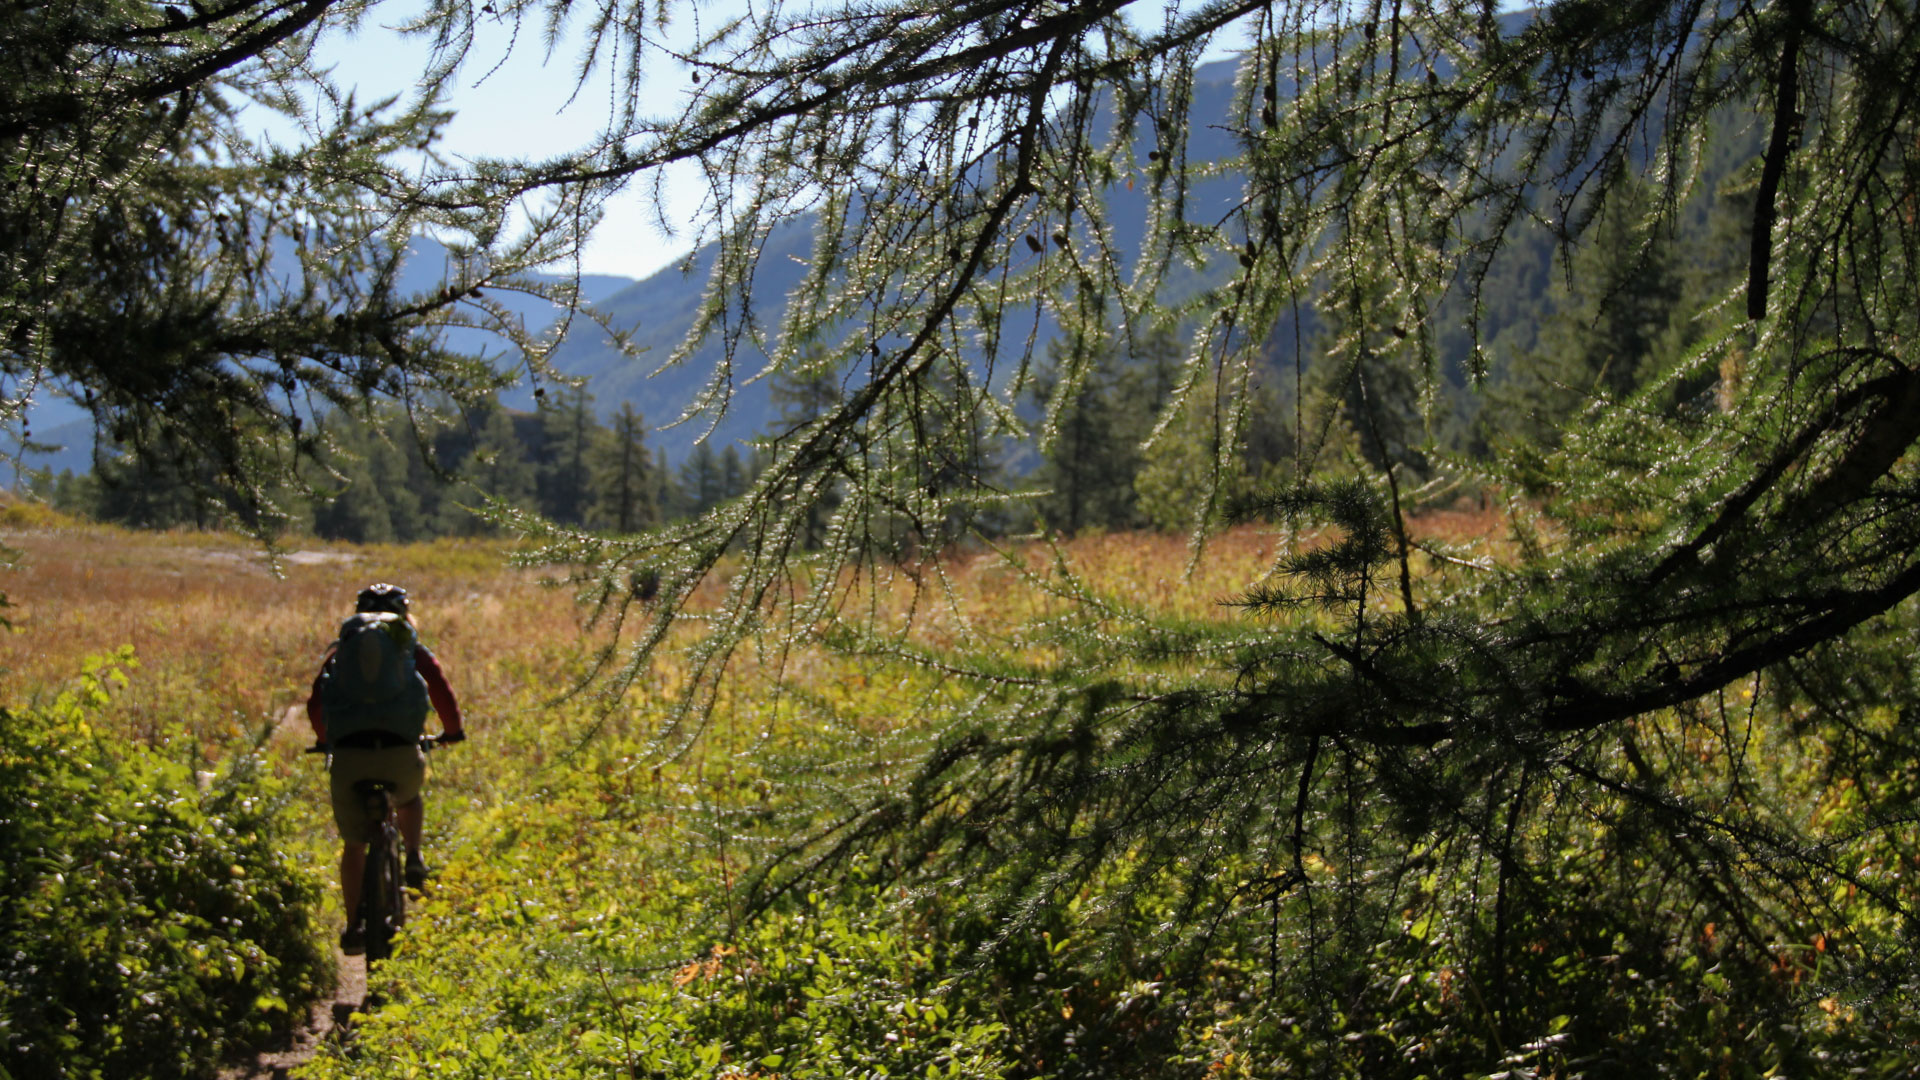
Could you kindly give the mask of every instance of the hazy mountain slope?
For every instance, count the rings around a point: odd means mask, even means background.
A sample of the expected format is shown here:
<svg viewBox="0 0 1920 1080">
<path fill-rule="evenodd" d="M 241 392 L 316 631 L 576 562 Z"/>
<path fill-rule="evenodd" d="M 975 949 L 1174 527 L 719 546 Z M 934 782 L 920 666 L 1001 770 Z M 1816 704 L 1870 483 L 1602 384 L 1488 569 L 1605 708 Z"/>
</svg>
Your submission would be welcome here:
<svg viewBox="0 0 1920 1080">
<path fill-rule="evenodd" d="M 722 342 L 711 337 L 678 364 L 667 363 L 697 317 L 715 254 L 710 246 L 640 282 L 607 275 L 582 275 L 581 294 L 644 351 L 637 359 L 620 354 L 592 321 L 579 318 L 553 358 L 559 371 L 585 378 L 597 412 L 606 417 L 630 401 L 647 421 L 650 445 L 674 462 L 682 461 L 702 436 L 721 446 L 765 433 L 774 422 L 768 383 L 762 376 L 785 298 L 800 281 L 811 253 L 811 232 L 803 220 L 780 228 L 767 238 L 754 288 L 761 302 L 755 332 L 745 335 L 734 358 L 727 406 L 677 423 L 704 391 L 725 354 Z M 1188 158 L 1197 165 L 1237 154 L 1240 136 L 1234 118 L 1244 109 L 1234 82 L 1238 58 L 1201 65 L 1194 76 Z M 1516 323 L 1523 329 L 1547 316 L 1543 296 L 1552 247 L 1546 237 L 1525 235 L 1483 327 L 1491 339 Z M 83 469 L 89 466 L 91 426 L 73 404 L 58 399 L 43 406 L 35 418 L 39 439 L 68 445 L 62 453 L 34 456 L 33 464 Z M 1106 193 L 1103 211 L 1113 242 L 1129 270 L 1143 243 L 1149 202 L 1146 184 L 1117 184 Z M 1220 226 L 1230 238 L 1244 234 L 1237 215 L 1245 183 L 1235 175 L 1196 182 L 1186 195 L 1184 216 L 1199 224 Z M 1310 308 L 1302 308 L 1298 328 L 1290 315 L 1273 328 L 1265 357 L 1288 376 L 1309 363 L 1318 345 L 1318 322 Z M 1239 267 L 1229 251 L 1203 267 L 1174 264 L 1167 272 L 1162 297 L 1174 303 L 1230 280 Z M 1440 372 L 1457 392 L 1466 351 L 1464 311 L 1441 312 Z M 402 275 L 403 288 L 426 290 L 439 284 L 447 261 L 432 241 L 424 239 Z M 538 327 L 560 313 L 539 299 L 496 289 L 489 295 Z M 1025 324 L 1005 327 L 1003 342 L 1023 343 L 1030 330 L 1042 344 L 1055 332 L 1050 317 L 1030 311 L 1009 315 Z M 505 357 L 502 342 L 477 330 L 449 331 L 452 344 Z M 1137 117 L 1137 155 L 1144 164 L 1153 133 L 1150 118 Z M 503 395 L 506 405 L 524 410 L 534 406 L 530 387 Z M 1516 32 L 1528 13 L 1505 14 L 1508 32 Z M 1283 104 L 1294 91 L 1284 81 L 1277 89 Z"/>
<path fill-rule="evenodd" d="M 22 455 L 27 469 L 84 473 L 92 469 L 94 430 L 90 414 L 63 393 L 41 391 L 29 415 L 33 442 L 59 449 Z M 424 236 L 415 242 L 414 250 L 402 268 L 398 286 L 403 293 L 436 290 L 447 277 L 448 260 L 438 242 Z M 507 290 L 494 290 L 489 297 L 526 321 L 528 327 L 536 329 L 551 325 L 562 312 L 541 298 Z M 577 282 L 581 297 L 590 303 L 603 302 L 636 284 L 631 278 L 601 274 L 581 274 Z M 501 339 L 479 330 L 457 328 L 448 331 L 448 342 L 458 348 L 505 355 Z M 531 390 L 521 389 L 507 396 L 508 405 L 532 407 Z M 13 483 L 12 471 L 0 467 L 0 482 Z"/>
<path fill-rule="evenodd" d="M 698 315 L 712 265 L 713 252 L 710 246 L 695 253 L 685 270 L 672 266 L 595 304 L 615 325 L 632 330 L 634 346 L 647 350 L 635 360 L 621 355 L 592 324 L 583 324 L 557 351 L 554 364 L 565 373 L 586 377 L 598 411 L 604 415 L 631 401 L 650 427 L 649 442 L 675 462 L 683 459 L 697 439 L 712 429 L 711 439 L 720 445 L 749 438 L 764 431 L 771 416 L 767 382 L 754 379 L 766 364 L 766 350 L 749 335 L 735 358 L 732 399 L 723 416 L 704 415 L 664 431 L 699 397 L 725 353 L 721 341 L 709 340 L 680 364 L 667 364 Z M 759 332 L 766 336 L 777 330 L 778 304 L 802 279 L 811 246 L 810 232 L 800 225 L 778 229 L 768 238 L 755 281 L 755 292 L 766 300 Z"/>
<path fill-rule="evenodd" d="M 597 306 L 618 326 L 632 329 L 635 343 L 650 350 L 636 362 L 620 356 L 600 334 L 575 334 L 557 351 L 556 366 L 570 374 L 586 376 L 598 410 L 606 415 L 625 401 L 632 401 L 652 428 L 648 441 L 673 461 L 682 460 L 703 434 L 720 446 L 766 432 L 773 418 L 766 380 L 754 380 L 766 364 L 766 349 L 750 342 L 734 359 L 732 397 L 724 416 L 702 415 L 663 431 L 695 402 L 725 353 L 719 340 L 707 340 L 682 363 L 662 368 L 694 323 L 714 257 L 710 246 L 694 254 L 686 271 L 674 266 L 632 285 Z M 1195 161 L 1217 160 L 1236 151 L 1235 136 L 1223 124 L 1231 114 L 1235 61 L 1218 61 L 1196 71 L 1190 157 Z M 801 281 L 811 246 L 809 230 L 797 223 L 775 231 L 766 241 L 754 292 L 763 299 L 761 334 L 777 331 L 778 303 Z M 1148 201 L 1144 185 L 1133 191 L 1117 184 L 1108 195 L 1107 213 L 1116 247 L 1130 256 L 1138 254 L 1144 234 Z M 1221 221 L 1236 202 L 1243 185 L 1237 178 L 1218 178 L 1193 186 L 1188 197 L 1188 216 L 1205 223 Z M 1207 273 L 1176 267 L 1168 277 L 1177 294 L 1183 297 L 1227 277 L 1234 260 L 1225 257 Z M 1005 340 L 1024 340 L 1028 327 L 1008 327 Z M 1140 154 L 1143 161 L 1151 132 L 1142 125 Z M 1051 333 L 1051 322 L 1042 321 L 1039 336 L 1043 341 Z"/>
</svg>

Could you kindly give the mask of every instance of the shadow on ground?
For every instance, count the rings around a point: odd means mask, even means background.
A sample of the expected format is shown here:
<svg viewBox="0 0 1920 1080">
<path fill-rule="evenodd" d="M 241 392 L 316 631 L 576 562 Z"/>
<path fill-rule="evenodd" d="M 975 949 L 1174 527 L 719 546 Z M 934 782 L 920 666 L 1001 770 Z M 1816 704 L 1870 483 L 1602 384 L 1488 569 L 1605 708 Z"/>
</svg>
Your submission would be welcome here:
<svg viewBox="0 0 1920 1080">
<path fill-rule="evenodd" d="M 251 1059 L 239 1062 L 221 1072 L 219 1080 L 287 1080 L 293 1069 L 311 1059 L 322 1045 L 344 1046 L 353 1039 L 353 1015 L 370 1007 L 363 960 L 358 957 L 350 958 L 336 951 L 336 969 L 339 974 L 338 984 L 330 999 L 316 1003 L 310 1010 L 306 1021 L 274 1045 L 257 1051 Z"/>
</svg>

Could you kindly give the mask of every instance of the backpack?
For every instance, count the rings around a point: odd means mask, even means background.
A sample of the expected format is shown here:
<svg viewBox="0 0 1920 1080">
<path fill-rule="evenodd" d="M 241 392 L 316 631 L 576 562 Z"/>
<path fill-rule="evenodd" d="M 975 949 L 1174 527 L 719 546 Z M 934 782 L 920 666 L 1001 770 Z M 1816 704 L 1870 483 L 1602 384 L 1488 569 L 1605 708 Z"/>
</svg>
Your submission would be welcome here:
<svg viewBox="0 0 1920 1080">
<path fill-rule="evenodd" d="M 415 667 L 415 649 L 418 643 L 414 628 L 404 617 L 386 612 L 361 612 L 342 623 L 339 638 L 320 678 L 320 693 L 329 739 L 337 745 L 344 737 L 374 730 L 409 741 L 422 735 L 430 705 L 425 681 Z"/>
</svg>

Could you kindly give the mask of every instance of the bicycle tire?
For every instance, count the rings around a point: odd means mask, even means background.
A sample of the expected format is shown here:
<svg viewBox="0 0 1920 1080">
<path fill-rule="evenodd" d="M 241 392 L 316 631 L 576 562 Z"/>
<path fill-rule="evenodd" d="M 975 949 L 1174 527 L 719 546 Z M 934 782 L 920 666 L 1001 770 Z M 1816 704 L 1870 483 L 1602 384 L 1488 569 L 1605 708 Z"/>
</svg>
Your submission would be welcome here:
<svg viewBox="0 0 1920 1080">
<path fill-rule="evenodd" d="M 390 823 L 384 823 L 369 853 L 367 878 L 363 890 L 367 939 L 367 959 L 369 963 L 386 959 L 391 955 L 393 938 L 405 918 L 404 867 L 399 836 Z"/>
<path fill-rule="evenodd" d="M 387 831 L 388 840 L 386 853 L 387 869 L 385 877 L 388 890 L 387 905 L 389 940 L 404 926 L 407 912 L 407 893 L 404 876 L 404 846 L 398 830 L 389 825 Z"/>
<path fill-rule="evenodd" d="M 391 945 L 386 913 L 387 893 L 385 882 L 387 870 L 382 843 L 377 841 L 370 846 L 362 888 L 362 916 L 366 939 L 365 955 L 367 964 L 383 960 L 390 954 Z"/>
</svg>

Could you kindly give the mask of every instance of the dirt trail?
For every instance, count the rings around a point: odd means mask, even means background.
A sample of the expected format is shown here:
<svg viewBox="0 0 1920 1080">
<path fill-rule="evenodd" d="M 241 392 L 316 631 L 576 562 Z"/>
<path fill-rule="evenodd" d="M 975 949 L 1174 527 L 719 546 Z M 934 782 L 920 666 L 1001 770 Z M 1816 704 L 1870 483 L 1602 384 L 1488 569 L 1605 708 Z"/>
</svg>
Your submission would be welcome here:
<svg viewBox="0 0 1920 1080">
<path fill-rule="evenodd" d="M 367 994 L 364 957 L 346 957 L 335 949 L 339 982 L 330 1000 L 317 1001 L 312 1007 L 305 1023 L 293 1030 L 283 1042 L 259 1051 L 252 1060 L 224 1069 L 219 1080 L 285 1080 L 294 1068 L 306 1062 L 323 1044 L 344 1042 L 352 1036 L 351 1015 L 363 1008 Z"/>
<path fill-rule="evenodd" d="M 259 1051 L 251 1061 L 242 1062 L 221 1071 L 219 1080 L 285 1080 L 293 1069 L 309 1060 L 323 1044 L 345 1042 L 352 1034 L 351 1015 L 364 1009 L 367 996 L 365 957 L 349 957 L 339 951 L 336 944 L 335 954 L 338 983 L 330 998 L 314 1003 L 304 1023 L 295 1027 L 281 1042 Z M 286 708 L 278 727 L 306 735 L 304 707 L 296 705 Z"/>
</svg>

